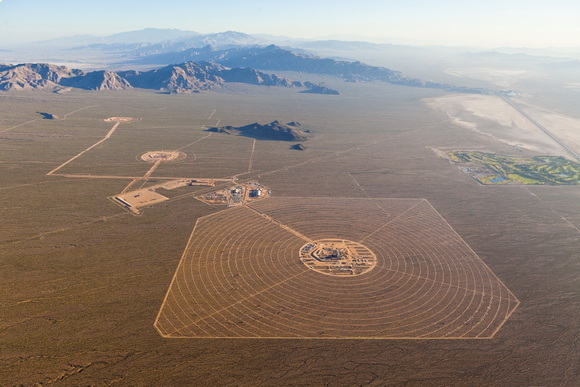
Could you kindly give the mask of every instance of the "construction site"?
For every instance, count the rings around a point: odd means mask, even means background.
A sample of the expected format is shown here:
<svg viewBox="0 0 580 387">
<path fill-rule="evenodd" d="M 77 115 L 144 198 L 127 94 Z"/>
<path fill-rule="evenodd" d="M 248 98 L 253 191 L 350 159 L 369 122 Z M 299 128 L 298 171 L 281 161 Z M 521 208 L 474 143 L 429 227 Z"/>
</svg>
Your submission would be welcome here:
<svg viewBox="0 0 580 387">
<path fill-rule="evenodd" d="M 240 206 L 251 202 L 269 197 L 271 194 L 271 190 L 263 185 L 262 185 L 254 181 L 253 182 L 243 183 L 216 191 L 201 196 L 195 197 L 198 199 L 209 204 L 227 205 L 229 207 Z"/>
<path fill-rule="evenodd" d="M 309 243 L 303 246 L 300 251 L 300 259 L 307 267 L 320 273 L 338 276 L 348 276 L 364 274 L 376 266 L 376 257 L 374 253 L 365 246 L 351 241 L 339 239 L 328 239 Z"/>
<path fill-rule="evenodd" d="M 215 180 L 211 179 L 180 179 L 178 180 L 171 180 L 145 188 L 130 191 L 111 197 L 116 204 L 119 204 L 132 213 L 137 215 L 141 214 L 140 208 L 141 209 L 170 199 L 169 198 L 155 191 L 158 189 L 172 190 L 177 188 L 189 186 L 206 186 L 211 187 L 215 186 Z"/>
</svg>

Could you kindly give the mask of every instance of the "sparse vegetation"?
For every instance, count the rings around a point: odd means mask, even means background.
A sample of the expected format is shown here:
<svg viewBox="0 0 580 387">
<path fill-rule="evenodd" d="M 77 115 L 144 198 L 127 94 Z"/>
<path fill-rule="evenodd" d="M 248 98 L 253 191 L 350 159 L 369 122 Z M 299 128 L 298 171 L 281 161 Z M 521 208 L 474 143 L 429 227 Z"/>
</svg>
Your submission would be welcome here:
<svg viewBox="0 0 580 387">
<path fill-rule="evenodd" d="M 519 346 L 531 338 L 547 352 L 537 361 L 570 354 L 561 337 L 573 338 L 577 321 L 572 314 L 577 231 L 549 208 L 565 214 L 577 214 L 577 187 L 533 189 L 547 205 L 520 189 L 491 189 L 473 184 L 424 147 L 451 143 L 461 136 L 497 152 L 505 149 L 491 138 L 451 126 L 434 129 L 433 112 L 419 101 L 432 93 L 425 89 L 394 86 L 341 83 L 342 96 L 298 95 L 294 89 L 253 87 L 244 95 L 211 92 L 195 95 L 167 95 L 137 90 L 96 93 L 74 89 L 63 95 L 40 90 L 3 93 L 0 121 L 0 157 L 3 163 L 0 191 L 3 219 L 0 235 L 2 257 L 0 289 L 3 293 L 2 340 L 3 384 L 10 385 L 46 384 L 53 380 L 72 385 L 116 384 L 148 385 L 153 380 L 165 382 L 170 374 L 172 383 L 252 384 L 254 375 L 285 375 L 288 365 L 277 356 L 291 345 L 300 374 L 291 372 L 274 381 L 279 384 L 337 383 L 338 379 L 318 379 L 306 363 L 318 354 L 317 366 L 333 370 L 371 360 L 379 379 L 391 374 L 391 365 L 413 370 L 397 374 L 404 378 L 419 376 L 436 384 L 453 384 L 450 376 L 433 376 L 430 365 L 445 350 L 447 360 L 437 369 L 478 373 L 485 364 L 502 361 L 503 369 L 493 381 L 515 382 L 510 371 L 537 359 Z M 197 220 L 209 220 L 223 208 L 193 198 L 230 186 L 233 175 L 240 182 L 256 180 L 272 189 L 273 198 L 257 202 L 259 209 L 275 198 L 319 197 L 317 223 L 349 230 L 350 239 L 359 243 L 372 216 L 395 218 L 400 211 L 373 198 L 426 198 L 517 297 L 523 296 L 523 305 L 490 342 L 434 340 L 422 344 L 411 340 L 392 342 L 367 341 L 199 340 L 163 340 L 152 326 Z M 438 314 L 431 322 L 445 331 L 451 296 L 463 291 L 465 302 L 483 303 L 473 320 L 454 321 L 460 329 L 491 320 L 489 305 L 499 298 L 504 309 L 505 292 L 494 293 L 494 301 L 483 292 L 468 292 L 464 287 L 447 285 L 465 268 L 464 254 L 459 254 L 458 265 L 449 265 L 433 280 L 406 293 L 429 288 L 437 292 L 429 302 Z M 288 149 L 295 142 L 261 141 L 242 136 L 204 132 L 207 127 L 228 124 L 239 126 L 256 121 L 266 123 L 276 119 L 286 122 L 298 120 L 314 132 L 305 152 Z M 382 272 L 374 292 L 362 284 L 360 296 L 365 300 L 379 297 L 406 305 L 400 282 L 393 281 L 403 266 L 418 268 L 417 278 L 435 273 L 423 257 L 431 251 L 423 248 L 417 255 L 406 255 L 396 266 L 388 255 L 377 257 L 377 267 L 356 280 Z M 118 194 L 135 180 L 130 190 L 152 188 L 169 199 L 142 210 L 143 216 L 134 216 L 107 198 Z M 153 165 L 140 158 L 149 151 L 179 149 L 188 156 L 178 162 L 162 162 L 145 180 Z M 359 215 L 366 225 L 347 228 L 348 217 L 319 210 L 336 197 L 358 198 L 340 207 L 347 213 Z M 45 174 L 101 140 L 122 117 L 134 117 L 142 120 L 121 123 L 111 137 L 54 173 L 79 175 L 75 178 Z M 154 187 L 176 177 L 188 177 L 201 184 L 217 176 L 231 182 L 215 181 L 216 186 L 190 185 L 168 189 Z M 308 275 L 325 276 L 307 269 L 298 257 L 303 239 L 287 250 L 295 269 L 306 269 Z M 442 247 L 455 235 L 425 232 L 421 237 Z M 376 232 L 376 237 L 398 233 L 402 241 L 410 232 L 402 216 L 391 234 Z M 255 246 L 238 264 L 250 265 L 259 249 Z M 48 111 L 66 119 L 44 121 L 37 111 Z M 341 375 L 342 384 L 364 384 L 369 381 Z M 401 250 L 394 237 L 381 240 L 394 252 Z M 312 227 L 313 238 L 326 239 L 323 227 Z M 272 218 L 301 217 L 293 208 Z M 266 316 L 263 304 L 243 302 Z M 551 375 L 552 371 L 537 366 L 534 375 Z M 377 310 L 394 315 L 394 303 Z M 429 222 L 442 222 L 437 212 L 430 212 Z M 546 283 L 529 288 L 530 277 Z M 215 257 L 228 245 L 213 245 Z M 546 325 L 567 327 L 564 331 L 543 329 Z M 279 280 L 295 286 L 288 276 L 279 275 Z M 279 295 L 286 300 L 299 286 Z M 270 224 L 263 230 L 278 234 L 276 226 Z M 231 292 L 249 290 L 243 282 Z M 374 244 L 366 240 L 361 243 L 376 252 Z M 329 334 L 323 326 L 311 333 Z M 567 363 L 557 364 L 557 371 L 565 371 Z M 235 323 L 214 315 L 221 324 Z M 569 221 L 579 227 L 577 218 L 570 216 Z M 527 312 L 533 303 L 537 315 Z M 216 292 L 211 295 L 227 296 L 228 292 Z M 558 304 L 550 297 L 557 291 Z M 224 229 L 233 235 L 241 230 Z M 83 372 L 68 372 L 74 366 Z"/>
</svg>

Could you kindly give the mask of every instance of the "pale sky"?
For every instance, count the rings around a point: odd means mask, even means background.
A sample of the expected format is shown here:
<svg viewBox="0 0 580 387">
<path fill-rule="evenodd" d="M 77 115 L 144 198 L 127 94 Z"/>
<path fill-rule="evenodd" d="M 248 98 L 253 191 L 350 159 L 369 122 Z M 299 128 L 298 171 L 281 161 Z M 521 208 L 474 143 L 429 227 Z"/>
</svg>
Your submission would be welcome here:
<svg viewBox="0 0 580 387">
<path fill-rule="evenodd" d="M 248 33 L 263 33 L 301 38 L 338 38 L 348 40 L 364 40 L 377 42 L 440 45 L 464 45 L 482 47 L 515 46 L 539 47 L 580 46 L 580 0 L 310 0 L 155 0 L 0 0 L 0 45 L 44 40 L 56 37 L 84 34 L 103 35 L 146 28 L 174 28 L 209 33 L 231 30 Z"/>
</svg>

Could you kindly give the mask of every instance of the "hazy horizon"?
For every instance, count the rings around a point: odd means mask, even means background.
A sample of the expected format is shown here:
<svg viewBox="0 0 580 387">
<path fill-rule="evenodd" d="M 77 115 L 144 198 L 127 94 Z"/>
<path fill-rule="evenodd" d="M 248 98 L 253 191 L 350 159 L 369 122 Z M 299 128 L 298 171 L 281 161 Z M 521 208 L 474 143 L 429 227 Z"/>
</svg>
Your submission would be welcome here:
<svg viewBox="0 0 580 387">
<path fill-rule="evenodd" d="M 18 44 L 84 34 L 102 36 L 147 28 L 170 28 L 197 32 L 205 34 L 232 30 L 250 34 L 268 34 L 303 39 L 328 39 L 361 40 L 379 43 L 422 45 L 465 46 L 488 48 L 501 47 L 522 47 L 539 48 L 580 46 L 580 27 L 575 16 L 580 10 L 580 4 L 569 0 L 555 0 L 549 4 L 536 0 L 503 2 L 496 0 L 482 2 L 447 0 L 435 4 L 427 0 L 411 0 L 404 3 L 388 1 L 378 3 L 371 0 L 363 0 L 359 2 L 322 0 L 314 3 L 298 0 L 291 3 L 275 3 L 259 0 L 240 2 L 229 0 L 218 3 L 187 3 L 177 0 L 160 2 L 130 0 L 119 2 L 110 0 L 88 1 L 81 7 L 73 0 L 0 0 L 0 16 L 4 22 L 0 25 L 0 45 L 7 47 Z"/>
</svg>

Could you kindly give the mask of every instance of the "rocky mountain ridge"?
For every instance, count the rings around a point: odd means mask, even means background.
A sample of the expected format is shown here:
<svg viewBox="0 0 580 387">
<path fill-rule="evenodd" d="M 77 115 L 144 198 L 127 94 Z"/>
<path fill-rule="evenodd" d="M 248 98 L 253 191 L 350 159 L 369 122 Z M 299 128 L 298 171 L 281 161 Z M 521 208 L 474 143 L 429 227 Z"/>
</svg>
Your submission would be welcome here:
<svg viewBox="0 0 580 387">
<path fill-rule="evenodd" d="M 227 83 L 242 83 L 261 86 L 271 86 L 303 89 L 312 93 L 329 94 L 337 94 L 338 92 L 310 82 L 302 82 L 294 81 L 272 74 L 261 72 L 251 68 L 231 68 L 219 64 L 207 62 L 186 62 L 179 64 L 166 66 L 161 68 L 143 72 L 130 70 L 117 72 L 105 71 L 86 72 L 61 66 L 46 64 L 34 64 L 0 65 L 0 90 L 4 91 L 17 90 L 55 90 L 65 87 L 69 87 L 90 90 L 122 90 L 135 87 L 140 88 L 158 90 L 170 93 L 189 93 L 215 89 L 220 87 Z"/>
<path fill-rule="evenodd" d="M 438 89 L 454 92 L 488 94 L 494 92 L 479 87 L 459 86 L 447 83 L 431 82 L 407 76 L 401 72 L 384 67 L 368 65 L 360 61 L 344 59 L 344 50 L 383 50 L 395 46 L 374 44 L 363 42 L 329 41 L 305 42 L 282 38 L 252 35 L 234 31 L 206 34 L 170 29 L 147 29 L 138 31 L 132 31 L 102 37 L 90 36 L 81 36 L 59 39 L 42 43 L 65 47 L 61 55 L 81 58 L 88 53 L 105 56 L 112 68 L 126 68 L 132 64 L 142 67 L 159 67 L 177 63 L 209 61 L 233 68 L 251 68 L 261 71 L 290 71 L 317 74 L 334 77 L 352 82 L 371 82 L 376 81 L 405 86 Z M 343 50 L 342 56 L 321 57 L 310 53 L 312 49 L 319 51 L 338 49 Z M 332 93 L 320 88 L 313 88 L 307 92 Z M 408 53 L 409 47 L 397 46 L 407 51 L 396 51 L 393 55 L 399 52 Z M 200 91 L 211 86 L 206 84 Z"/>
<path fill-rule="evenodd" d="M 69 79 L 77 77 L 85 73 L 81 70 L 68 69 L 66 66 L 61 66 L 45 64 L 25 64 L 16 66 L 8 65 L 4 65 L 0 66 L 0 90 L 15 90 L 38 89 L 49 89 L 57 87 L 63 79 Z"/>
<path fill-rule="evenodd" d="M 63 78 L 59 84 L 62 86 L 66 86 L 88 90 L 124 90 L 132 87 L 130 83 L 118 74 L 110 71 L 95 71 L 93 72 L 85 73 L 72 78 Z"/>
<path fill-rule="evenodd" d="M 291 71 L 318 74 L 340 78 L 352 82 L 368 82 L 377 81 L 406 86 L 439 89 L 457 92 L 483 94 L 490 94 L 489 90 L 431 82 L 426 82 L 419 79 L 407 77 L 401 72 L 384 67 L 368 65 L 359 61 L 351 61 L 323 58 L 293 49 L 284 48 L 276 45 L 262 46 L 244 46 L 225 49 L 217 49 L 209 45 L 201 48 L 195 48 L 153 55 L 139 56 L 134 58 L 133 62 L 140 64 L 156 64 L 180 62 L 189 60 L 214 62 L 228 67 L 248 67 L 260 70 L 275 71 Z"/>
</svg>

